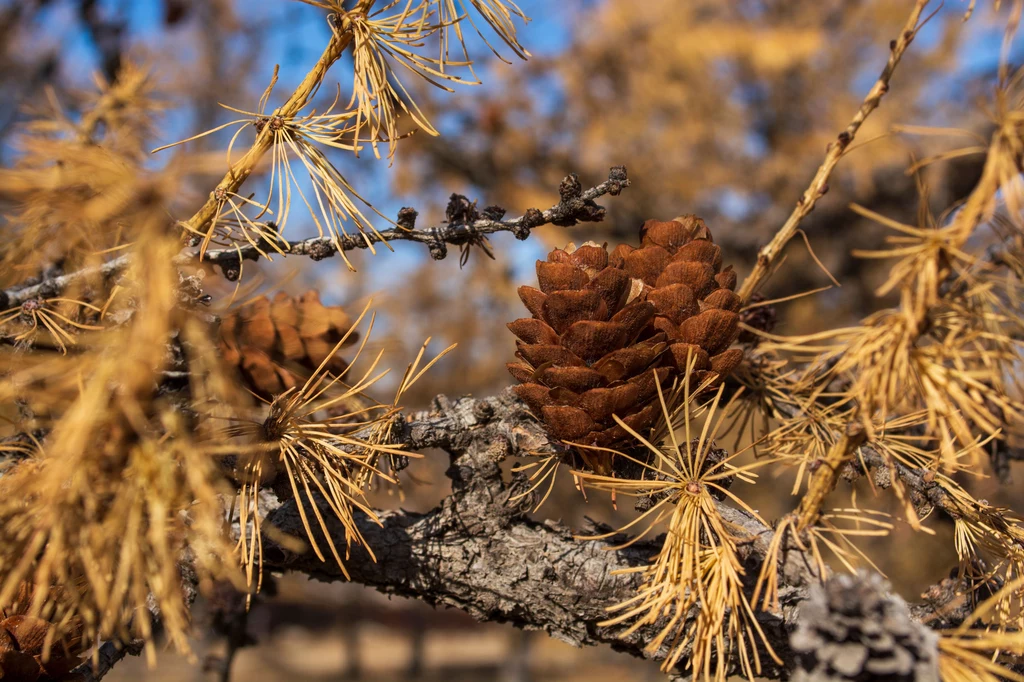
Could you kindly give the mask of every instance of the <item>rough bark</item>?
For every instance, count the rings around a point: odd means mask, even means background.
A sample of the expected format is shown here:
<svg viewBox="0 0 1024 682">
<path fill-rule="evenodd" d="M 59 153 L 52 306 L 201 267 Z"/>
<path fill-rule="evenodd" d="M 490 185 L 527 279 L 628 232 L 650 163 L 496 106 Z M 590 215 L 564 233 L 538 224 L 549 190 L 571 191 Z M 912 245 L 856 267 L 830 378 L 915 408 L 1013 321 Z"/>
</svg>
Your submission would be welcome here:
<svg viewBox="0 0 1024 682">
<path fill-rule="evenodd" d="M 485 399 L 436 397 L 432 409 L 410 415 L 397 431 L 396 440 L 412 450 L 439 448 L 449 453 L 452 491 L 435 509 L 425 513 L 381 510 L 379 526 L 364 516 L 359 520 L 362 533 L 376 555 L 375 562 L 364 549 L 355 548 L 345 565 L 353 581 L 392 594 L 465 611 L 479 620 L 508 623 L 525 630 L 537 630 L 578 647 L 605 644 L 630 655 L 660 661 L 666 650 L 649 651 L 647 645 L 655 632 L 643 629 L 622 640 L 620 629 L 599 626 L 607 616 L 606 608 L 633 595 L 637 575 L 614 572 L 642 565 L 659 550 L 662 537 L 618 548 L 624 537 L 584 540 L 562 523 L 531 518 L 529 497 L 513 501 L 528 485 L 524 478 L 504 474 L 500 463 L 508 457 L 551 451 L 557 447 L 510 391 Z M 759 613 L 760 624 L 782 665 L 776 667 L 766 655 L 763 677 L 774 679 L 829 680 L 888 680 L 894 677 L 867 669 L 897 665 L 907 681 L 928 679 L 937 656 L 932 629 L 955 627 L 973 610 L 958 579 L 950 578 L 929 588 L 922 602 L 908 605 L 882 581 L 871 575 L 830 577 L 823 590 L 809 559 L 796 547 L 786 549 L 780 574 L 780 613 Z M 719 511 L 744 541 L 740 543 L 748 587 L 752 587 L 774 532 L 748 513 L 719 501 Z M 338 566 L 307 553 L 293 553 L 267 540 L 264 570 L 300 572 L 323 581 L 345 580 Z M 134 641 L 122 646 L 108 642 L 100 648 L 97 668 L 85 663 L 78 671 L 90 682 L 101 680 L 125 655 L 139 655 L 143 642 Z M 268 521 L 285 531 L 301 537 L 305 532 L 293 500 L 271 505 Z M 923 473 L 906 470 L 900 477 L 921 495 L 935 498 Z M 344 530 L 324 514 L 337 545 L 345 544 Z M 195 581 L 183 565 L 188 601 L 195 598 Z M 687 678 L 685 656 L 669 678 Z M 580 535 L 604 533 L 607 527 L 577 529 Z"/>
<path fill-rule="evenodd" d="M 452 493 L 430 512 L 382 511 L 380 527 L 364 519 L 360 527 L 378 560 L 374 563 L 365 551 L 356 548 L 346 565 L 352 580 L 385 592 L 463 610 L 483 621 L 507 622 L 524 629 L 538 630 L 577 646 L 605 644 L 635 656 L 661 660 L 665 651 L 648 652 L 645 647 L 653 632 L 641 631 L 624 640 L 617 638 L 622 631 L 597 625 L 607 617 L 606 607 L 630 597 L 637 584 L 635 575 L 612 575 L 615 571 L 644 564 L 658 549 L 660 538 L 615 550 L 622 538 L 589 541 L 575 538 L 572 530 L 559 522 L 534 520 L 526 513 L 530 501 L 511 502 L 526 483 L 516 477 L 506 481 L 499 464 L 506 457 L 556 448 L 510 392 L 498 396 L 485 399 L 437 397 L 433 410 L 411 415 L 400 439 L 412 449 L 440 448 L 450 453 Z M 762 627 L 784 666 L 764 670 L 765 677 L 785 679 L 798 666 L 798 656 L 789 645 L 797 625 L 801 606 L 810 596 L 815 583 L 810 563 L 797 549 L 787 551 L 780 592 L 781 614 L 760 614 Z M 749 540 L 741 545 L 749 583 L 753 584 L 773 531 L 742 511 L 720 502 L 721 513 Z M 336 565 L 320 562 L 311 554 L 295 554 L 272 546 L 264 563 L 269 570 L 298 571 L 325 581 L 344 579 Z M 928 602 L 911 606 L 915 622 L 933 621 L 940 612 L 943 625 L 960 620 L 966 613 L 951 608 L 958 595 L 955 584 L 935 586 Z M 281 529 L 300 535 L 303 528 L 294 504 L 287 501 L 267 518 Z M 344 532 L 335 525 L 335 542 L 344 542 Z M 934 647 L 924 654 L 934 657 Z"/>
</svg>

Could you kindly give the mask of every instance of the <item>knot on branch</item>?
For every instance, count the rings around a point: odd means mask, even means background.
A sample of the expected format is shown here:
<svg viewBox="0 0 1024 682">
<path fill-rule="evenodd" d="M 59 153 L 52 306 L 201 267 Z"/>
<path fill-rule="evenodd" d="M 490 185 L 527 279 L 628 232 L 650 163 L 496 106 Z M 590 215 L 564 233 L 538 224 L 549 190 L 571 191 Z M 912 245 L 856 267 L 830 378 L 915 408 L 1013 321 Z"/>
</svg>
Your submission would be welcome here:
<svg viewBox="0 0 1024 682">
<path fill-rule="evenodd" d="M 543 215 L 543 212 L 536 208 L 531 208 L 526 210 L 520 222 L 512 227 L 512 231 L 515 237 L 520 240 L 524 240 L 528 238 L 532 229 L 542 225 L 546 222 Z"/>
<path fill-rule="evenodd" d="M 435 260 L 443 260 L 447 255 L 447 245 L 439 229 L 435 227 L 430 229 L 430 239 L 428 242 L 428 247 L 431 258 Z"/>
<path fill-rule="evenodd" d="M 571 173 L 563 179 L 559 187 L 559 194 L 563 203 L 567 203 L 580 197 L 583 189 L 578 176 L 576 173 Z"/>
<path fill-rule="evenodd" d="M 488 220 L 496 222 L 502 220 L 502 219 L 506 213 L 506 209 L 497 205 L 493 205 L 486 207 L 483 211 L 483 217 Z"/>
<path fill-rule="evenodd" d="M 223 277 L 229 281 L 237 281 L 241 274 L 241 262 L 239 258 L 222 257 L 217 260 L 221 268 Z"/>
<path fill-rule="evenodd" d="M 878 575 L 862 572 L 856 575 L 841 574 L 833 577 L 822 587 L 816 584 L 811 588 L 808 600 L 801 605 L 797 628 L 790 637 L 790 645 L 797 655 L 798 667 L 792 679 L 799 682 L 842 680 L 884 680 L 915 682 L 938 679 L 937 654 L 937 635 L 926 627 L 912 620 L 908 606 L 899 596 L 892 594 L 886 581 Z"/>
<path fill-rule="evenodd" d="M 738 339 L 739 343 L 756 345 L 761 342 L 761 337 L 757 332 L 771 333 L 775 328 L 777 321 L 777 312 L 774 305 L 762 303 L 767 300 L 763 294 L 755 293 L 750 298 L 751 305 L 742 309 L 740 313 L 740 322 L 751 328 L 742 330 Z"/>
<path fill-rule="evenodd" d="M 584 198 L 583 188 L 576 173 L 571 173 L 562 180 L 559 187 L 560 203 L 555 212 L 555 216 L 551 220 L 552 224 L 563 227 L 570 227 L 580 222 L 598 222 L 604 219 L 606 212 L 604 208 L 596 204 L 592 198 Z M 608 191 L 614 193 L 622 189 L 617 180 L 610 187 Z"/>
<path fill-rule="evenodd" d="M 323 240 L 313 241 L 310 245 L 307 252 L 309 257 L 314 261 L 320 261 L 330 257 L 335 253 L 335 247 L 328 241 Z"/>
<path fill-rule="evenodd" d="M 408 207 L 403 207 L 398 211 L 397 220 L 397 225 L 401 228 L 407 230 L 414 230 L 418 213 L 414 208 Z"/>
<path fill-rule="evenodd" d="M 578 209 L 574 212 L 574 218 L 576 222 L 602 222 L 606 216 L 606 209 L 591 200 L 587 200 L 582 202 Z"/>
<path fill-rule="evenodd" d="M 627 175 L 627 168 L 623 165 L 620 165 L 611 167 L 608 178 L 609 185 L 608 194 L 615 196 L 621 193 L 622 189 L 629 186 L 630 182 Z"/>
<path fill-rule="evenodd" d="M 480 214 L 476 207 L 476 201 L 471 201 L 464 195 L 453 193 L 450 197 L 445 213 L 446 217 L 446 221 L 450 224 L 463 225 L 469 225 L 480 219 Z"/>
</svg>

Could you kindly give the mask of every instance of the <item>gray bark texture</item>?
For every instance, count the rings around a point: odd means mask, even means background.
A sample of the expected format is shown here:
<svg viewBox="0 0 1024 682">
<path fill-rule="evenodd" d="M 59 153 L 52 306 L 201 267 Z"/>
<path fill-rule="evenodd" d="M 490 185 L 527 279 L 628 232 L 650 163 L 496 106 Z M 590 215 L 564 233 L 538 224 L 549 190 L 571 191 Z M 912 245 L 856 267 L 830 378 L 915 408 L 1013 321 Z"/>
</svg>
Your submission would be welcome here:
<svg viewBox="0 0 1024 682">
<path fill-rule="evenodd" d="M 660 660 L 666 652 L 645 650 L 653 632 L 643 630 L 624 640 L 617 637 L 622 631 L 597 625 L 608 616 L 605 608 L 631 596 L 638 580 L 632 575 L 612 575 L 616 570 L 642 565 L 659 550 L 660 537 L 615 551 L 623 539 L 581 540 L 561 522 L 533 520 L 527 513 L 531 500 L 509 501 L 525 488 L 525 480 L 504 477 L 500 464 L 506 457 L 556 448 L 510 391 L 493 398 L 435 399 L 433 409 L 410 415 L 398 440 L 412 449 L 439 448 L 449 452 L 452 493 L 430 512 L 381 511 L 381 527 L 365 519 L 360 528 L 378 558 L 375 563 L 362 549 L 355 549 L 346 565 L 353 581 L 393 594 L 465 611 L 481 621 L 507 622 L 524 629 L 541 631 L 576 646 L 606 644 L 631 655 Z M 764 676 L 782 680 L 799 673 L 801 680 L 934 679 L 935 641 L 928 626 L 957 624 L 968 612 L 954 579 L 932 587 L 927 601 L 910 607 L 883 582 L 864 576 L 829 580 L 823 592 L 806 557 L 794 547 L 785 553 L 780 587 L 781 613 L 760 613 L 761 625 L 783 665 L 763 670 Z M 721 514 L 748 538 L 741 545 L 749 586 L 754 583 L 773 531 L 743 511 L 719 502 Z M 336 565 L 320 562 L 311 553 L 295 554 L 274 545 L 265 556 L 265 569 L 301 572 L 325 581 L 345 579 Z M 302 536 L 302 525 L 294 503 L 287 500 L 267 518 L 281 530 Z M 813 657 L 817 638 L 833 638 L 820 660 Z M 881 657 L 899 658 L 892 663 L 907 675 L 893 678 Z M 867 603 L 862 612 L 849 613 L 850 595 L 868 594 L 851 601 Z M 331 529 L 336 543 L 344 544 L 344 533 L 337 524 Z M 590 528 L 579 531 L 583 536 L 608 529 Z M 685 660 L 672 675 L 683 675 Z"/>
</svg>

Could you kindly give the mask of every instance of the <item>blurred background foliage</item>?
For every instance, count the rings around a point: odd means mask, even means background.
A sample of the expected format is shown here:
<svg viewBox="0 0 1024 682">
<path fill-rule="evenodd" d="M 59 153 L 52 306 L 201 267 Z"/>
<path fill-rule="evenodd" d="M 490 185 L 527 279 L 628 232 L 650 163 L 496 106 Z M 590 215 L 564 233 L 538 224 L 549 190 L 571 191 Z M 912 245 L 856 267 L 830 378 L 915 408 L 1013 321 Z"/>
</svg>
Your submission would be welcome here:
<svg viewBox="0 0 1024 682">
<path fill-rule="evenodd" d="M 499 204 L 515 215 L 557 203 L 556 186 L 568 172 L 579 172 L 585 186 L 606 176 L 609 165 L 626 164 L 633 184 L 622 196 L 604 202 L 609 210 L 605 223 L 538 230 L 534 239 L 519 243 L 506 233 L 495 238 L 493 260 L 475 248 L 464 268 L 455 257 L 434 263 L 420 245 L 397 243 L 396 253 L 378 258 L 360 252 L 353 257 L 361 276 L 348 276 L 339 258 L 313 268 L 303 261 L 287 281 L 291 293 L 318 286 L 325 302 L 355 307 L 372 296 L 382 314 L 374 343 L 405 363 L 428 335 L 442 348 L 458 342 L 410 402 L 425 405 L 434 394 L 489 394 L 509 384 L 504 364 L 515 348 L 504 323 L 521 315 L 518 284 L 533 284 L 535 259 L 568 241 L 635 241 L 639 224 L 651 217 L 663 219 L 691 211 L 704 217 L 729 259 L 743 275 L 755 258 L 759 246 L 782 224 L 822 159 L 826 146 L 844 128 L 887 57 L 887 46 L 907 15 L 907 4 L 893 0 L 524 0 L 519 6 L 534 20 L 521 31 L 532 57 L 526 64 L 485 59 L 478 71 L 485 84 L 448 93 L 415 83 L 417 98 L 442 135 L 417 134 L 404 143 L 394 161 L 343 158 L 355 187 L 384 214 L 393 217 L 403 205 L 420 210 L 420 224 L 439 224 L 450 193 L 465 194 L 480 206 Z M 280 92 L 288 92 L 316 59 L 330 29 L 317 8 L 286 0 L 0 0 L 0 161 L 7 166 L 18 156 L 17 124 L 56 101 L 73 118 L 87 102 L 96 80 L 112 81 L 126 60 L 151 66 L 165 109 L 148 149 L 212 128 L 234 117 L 217 103 L 253 109 L 275 66 L 281 65 Z M 957 146 L 956 140 L 927 134 L 929 127 L 954 127 L 987 136 L 991 123 L 976 103 L 989 92 L 1005 22 L 987 3 L 965 24 L 968 2 L 948 1 L 925 26 L 892 82 L 892 91 L 842 160 L 826 195 L 802 226 L 807 238 L 790 243 L 783 271 L 764 290 L 771 298 L 828 286 L 829 279 L 812 258 L 807 243 L 842 286 L 781 305 L 777 334 L 803 333 L 852 322 L 879 306 L 872 290 L 881 282 L 888 264 L 854 259 L 852 249 L 879 249 L 885 230 L 848 209 L 851 202 L 904 223 L 917 223 L 918 178 L 908 171 L 915 161 Z M 529 644 L 520 636 L 493 625 L 481 629 L 458 616 L 439 616 L 420 604 L 389 607 L 376 596 L 348 587 L 283 582 L 278 597 L 254 610 L 252 621 L 306 626 L 283 650 L 322 651 L 337 665 L 311 670 L 307 655 L 274 657 L 272 644 L 239 658 L 238 679 L 342 679 L 359 671 L 350 654 L 334 656 L 343 641 L 389 631 L 402 650 L 401 664 L 377 671 L 364 661 L 363 674 L 373 679 L 406 679 L 417 671 L 469 670 L 465 679 L 654 674 L 654 668 L 593 652 L 568 653 L 542 638 L 527 666 L 521 660 Z M 975 185 L 983 157 L 968 155 L 932 165 L 920 173 L 936 215 L 953 206 Z M 197 207 L 218 178 L 230 131 L 188 144 L 188 153 L 210 156 L 209 171 L 178 199 L 184 207 Z M 403 506 L 428 508 L 445 492 L 440 457 L 415 463 Z M 902 556 L 881 557 L 880 564 L 910 598 L 953 563 L 938 556 L 928 575 Z M 568 493 L 544 511 L 580 523 L 584 514 L 602 515 Z M 154 679 L 203 679 L 203 669 L 162 666 Z M 139 661 L 124 665 L 110 679 L 137 679 Z M 398 613 L 369 620 L 353 635 L 351 624 L 367 613 Z M 331 72 L 345 94 L 344 65 Z M 279 277 L 286 263 L 259 266 Z M 167 164 L 174 154 L 155 155 L 152 165 Z M 933 542 L 951 553 L 948 533 Z M 493 647 L 475 642 L 467 633 L 500 643 Z M 434 649 L 421 649 L 432 627 Z M 259 276 L 244 294 L 259 291 Z"/>
</svg>

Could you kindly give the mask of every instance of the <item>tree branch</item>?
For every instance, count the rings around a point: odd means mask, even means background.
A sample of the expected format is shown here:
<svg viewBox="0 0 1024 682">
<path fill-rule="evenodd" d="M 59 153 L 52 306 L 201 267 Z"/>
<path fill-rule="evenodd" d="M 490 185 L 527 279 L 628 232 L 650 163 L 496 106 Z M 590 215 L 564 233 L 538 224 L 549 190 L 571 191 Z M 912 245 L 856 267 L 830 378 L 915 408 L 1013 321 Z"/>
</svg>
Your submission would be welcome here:
<svg viewBox="0 0 1024 682">
<path fill-rule="evenodd" d="M 402 511 L 380 512 L 380 527 L 362 517 L 359 528 L 378 558 L 375 563 L 364 550 L 356 549 L 346 564 L 352 580 L 385 592 L 464 610 L 480 620 L 506 622 L 527 630 L 538 630 L 577 646 L 604 644 L 638 657 L 663 660 L 666 650 L 645 650 L 655 633 L 648 629 L 619 640 L 622 630 L 598 625 L 609 616 L 605 608 L 633 596 L 638 580 L 635 574 L 613 575 L 615 571 L 644 565 L 659 549 L 661 538 L 615 549 L 625 539 L 581 540 L 560 522 L 532 520 L 527 514 L 531 500 L 511 501 L 529 485 L 518 476 L 506 483 L 499 465 L 503 458 L 557 449 L 509 390 L 495 398 L 450 400 L 438 396 L 432 410 L 411 415 L 399 440 L 411 449 L 440 448 L 450 453 L 452 492 L 437 508 L 424 514 Z M 782 679 L 798 662 L 789 642 L 797 624 L 800 605 L 810 597 L 814 579 L 813 561 L 794 546 L 785 551 L 780 578 L 780 614 L 757 613 L 770 644 L 783 661 L 783 667 L 775 667 L 762 650 L 761 660 L 770 663 L 763 676 Z M 774 533 L 749 514 L 719 501 L 719 511 L 746 541 L 741 544 L 741 557 L 751 589 Z M 265 568 L 298 571 L 326 581 L 343 580 L 340 569 L 309 554 L 295 554 L 275 545 L 266 549 Z M 911 608 L 915 622 L 940 619 L 946 626 L 963 618 L 968 611 L 954 611 L 948 604 L 962 596 L 950 585 L 932 588 L 930 600 Z M 285 532 L 302 535 L 303 527 L 294 502 L 286 501 L 267 518 Z M 336 523 L 330 526 L 335 542 L 344 542 L 344 530 Z M 590 528 L 583 535 L 607 532 L 608 528 Z"/>
<path fill-rule="evenodd" d="M 851 121 L 847 126 L 828 147 L 825 158 L 808 187 L 800 198 L 786 222 L 777 232 L 769 243 L 760 250 L 755 267 L 742 283 L 738 293 L 744 303 L 750 302 L 751 297 L 771 274 L 772 268 L 785 246 L 795 234 L 800 223 L 813 209 L 816 203 L 828 191 L 828 180 L 867 117 L 878 107 L 884 95 L 888 92 L 890 80 L 903 55 L 916 35 L 922 13 L 929 0 L 916 0 L 909 16 L 897 39 L 891 41 L 889 58 L 879 77 L 874 84 Z"/>
<path fill-rule="evenodd" d="M 330 68 L 350 45 L 354 37 L 351 15 L 368 13 L 376 0 L 359 0 L 354 9 L 332 16 L 332 36 L 317 62 L 290 96 L 272 115 L 289 120 L 305 107 L 318 89 Z M 215 196 L 219 193 L 232 193 L 237 191 L 254 170 L 262 157 L 274 146 L 275 136 L 271 126 L 263 126 L 249 150 L 231 166 L 205 203 L 187 222 L 193 231 L 197 232 L 216 219 L 222 205 Z"/>
<path fill-rule="evenodd" d="M 575 172 L 564 178 L 559 189 L 560 201 L 546 210 L 530 209 L 515 219 L 502 220 L 503 209 L 491 207 L 480 213 L 463 197 L 453 194 L 449 209 L 448 224 L 418 229 L 414 227 L 416 212 L 408 208 L 400 211 L 398 227 L 348 236 L 335 241 L 332 237 L 318 237 L 290 243 L 283 240 L 274 243 L 289 255 L 301 255 L 320 260 L 336 255 L 340 251 L 371 249 L 373 245 L 398 241 L 411 241 L 427 245 L 433 258 L 438 261 L 447 255 L 446 245 L 467 246 L 481 243 L 487 235 L 509 231 L 521 240 L 527 239 L 533 229 L 546 225 L 572 226 L 580 222 L 595 222 L 604 219 L 605 209 L 593 201 L 605 195 L 617 196 L 630 183 L 624 165 L 610 168 L 608 180 L 583 191 Z M 247 246 L 207 251 L 201 261 L 224 266 L 237 265 L 239 258 L 258 261 L 261 248 L 265 252 L 272 247 L 268 245 Z M 452 207 L 457 199 L 467 203 L 464 211 Z M 198 254 L 190 254 L 186 262 L 198 260 Z"/>
<path fill-rule="evenodd" d="M 657 551 L 657 540 L 613 551 L 623 538 L 592 541 L 575 538 L 571 530 L 557 521 L 535 521 L 526 516 L 532 500 L 510 501 L 527 486 L 525 479 L 517 477 L 507 484 L 499 464 L 506 457 L 556 448 L 509 390 L 497 397 L 485 399 L 463 398 L 452 402 L 442 396 L 436 399 L 433 410 L 412 415 L 400 440 L 412 449 L 441 448 L 450 452 L 452 492 L 437 508 L 425 514 L 402 511 L 380 512 L 381 527 L 362 517 L 359 528 L 377 556 L 376 563 L 364 551 L 356 550 L 345 564 L 352 580 L 394 594 L 461 609 L 480 620 L 506 622 L 527 630 L 539 630 L 575 646 L 607 644 L 636 656 L 661 660 L 666 651 L 648 652 L 643 649 L 654 633 L 642 630 L 625 640 L 618 639 L 619 630 L 597 626 L 608 617 L 606 607 L 632 597 L 638 581 L 633 575 L 611 575 L 615 571 L 642 565 Z M 265 549 L 265 569 L 294 570 L 325 580 L 343 580 L 340 569 L 307 553 L 295 554 L 275 546 Z M 743 555 L 754 563 L 764 554 L 771 531 L 751 517 L 731 507 L 722 506 L 723 515 L 751 540 L 743 546 Z M 301 535 L 304 530 L 294 501 L 287 501 L 266 519 L 285 532 Z M 763 624 L 774 646 L 785 650 L 789 622 L 782 617 L 765 615 Z M 345 535 L 338 523 L 330 526 L 336 542 Z M 583 534 L 608 531 L 594 526 Z"/>
<path fill-rule="evenodd" d="M 141 654 L 145 645 L 145 639 L 136 639 L 124 644 L 117 642 L 109 641 L 100 646 L 95 661 L 89 660 L 78 667 L 74 672 L 81 676 L 82 682 L 98 682 L 102 679 L 113 669 L 115 665 L 128 656 L 137 656 Z"/>
<path fill-rule="evenodd" d="M 582 222 L 602 220 L 606 210 L 593 201 L 604 195 L 616 196 L 630 184 L 625 166 L 611 167 L 607 181 L 585 190 L 581 188 L 576 174 L 571 174 L 562 181 L 560 188 L 560 201 L 547 210 L 529 209 L 521 216 L 507 221 L 491 212 L 491 217 L 480 217 L 473 211 L 458 214 L 448 224 L 421 229 L 400 226 L 373 234 L 345 237 L 336 244 L 329 238 L 315 238 L 289 243 L 282 240 L 276 244 L 290 255 L 303 255 L 318 260 L 336 255 L 339 244 L 342 251 L 369 248 L 374 244 L 396 241 L 412 241 L 428 245 L 434 259 L 444 258 L 447 252 L 446 245 L 465 246 L 480 243 L 487 235 L 502 232 L 511 232 L 519 239 L 526 239 L 534 228 L 549 224 L 569 226 Z M 20 284 L 0 292 L 0 310 L 10 309 L 35 298 L 56 297 L 72 284 L 98 277 L 112 278 L 128 269 L 133 261 L 131 254 L 125 254 L 100 265 L 69 273 L 45 277 L 40 281 Z M 261 254 L 256 247 L 248 244 L 239 248 L 208 250 L 201 261 L 220 265 L 228 278 L 238 277 L 240 259 L 257 260 Z M 200 262 L 199 252 L 187 252 L 176 257 L 175 264 L 179 266 L 195 265 Z"/>
<path fill-rule="evenodd" d="M 577 647 L 606 644 L 618 651 L 657 662 L 664 659 L 667 649 L 647 650 L 657 631 L 647 627 L 621 640 L 622 628 L 601 627 L 609 606 L 634 596 L 639 576 L 613 573 L 645 564 L 658 551 L 663 537 L 618 548 L 625 536 L 590 541 L 577 536 L 562 523 L 529 518 L 530 498 L 514 499 L 531 484 L 518 473 L 506 482 L 500 464 L 506 457 L 553 452 L 559 448 L 509 389 L 494 398 L 450 400 L 438 395 L 431 409 L 411 414 L 396 432 L 395 441 L 413 450 L 439 448 L 449 452 L 452 493 L 430 512 L 379 511 L 380 526 L 357 514 L 358 527 L 377 558 L 356 547 L 345 564 L 352 581 L 392 594 L 461 610 L 481 621 L 505 622 L 526 630 L 538 630 Z M 780 613 L 757 612 L 757 619 L 783 666 L 776 666 L 761 649 L 764 678 L 854 680 L 866 669 L 893 664 L 893 650 L 877 647 L 879 627 L 905 643 L 913 666 L 930 671 L 937 655 L 929 628 L 957 627 L 974 610 L 963 583 L 951 577 L 928 589 L 922 602 L 908 606 L 885 584 L 868 577 L 829 579 L 824 592 L 815 576 L 814 560 L 796 546 L 787 546 L 780 562 Z M 774 532 L 744 511 L 717 501 L 719 512 L 741 538 L 740 550 L 748 591 L 752 588 Z M 294 553 L 265 538 L 264 570 L 296 571 L 324 581 L 345 580 L 336 564 L 320 561 L 310 553 Z M 125 655 L 140 653 L 142 641 L 121 645 L 109 642 L 100 647 L 97 667 L 88 662 L 78 669 L 89 682 L 99 682 Z M 302 537 L 305 530 L 293 500 L 284 500 L 266 519 L 287 533 Z M 810 674 L 853 648 L 863 653 L 862 667 L 846 676 L 833 670 L 827 678 Z M 936 503 L 942 494 L 923 472 L 903 467 L 899 473 L 906 486 Z M 345 531 L 331 514 L 323 515 L 335 542 L 345 544 Z M 864 459 L 871 468 L 889 466 L 881 456 L 868 451 Z M 194 582 L 183 568 L 189 602 L 195 597 Z M 582 535 L 604 534 L 610 529 L 592 523 Z M 850 611 L 851 594 L 866 605 L 859 614 Z M 841 642 L 828 639 L 840 630 L 848 633 Z M 672 674 L 682 678 L 686 655 Z M 845 624 L 838 631 L 828 623 L 837 618 Z M 868 603 L 858 595 L 873 593 Z M 867 632 L 862 641 L 849 639 Z"/>
</svg>

